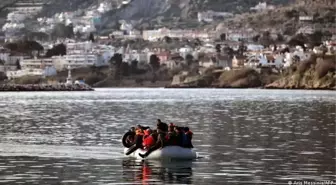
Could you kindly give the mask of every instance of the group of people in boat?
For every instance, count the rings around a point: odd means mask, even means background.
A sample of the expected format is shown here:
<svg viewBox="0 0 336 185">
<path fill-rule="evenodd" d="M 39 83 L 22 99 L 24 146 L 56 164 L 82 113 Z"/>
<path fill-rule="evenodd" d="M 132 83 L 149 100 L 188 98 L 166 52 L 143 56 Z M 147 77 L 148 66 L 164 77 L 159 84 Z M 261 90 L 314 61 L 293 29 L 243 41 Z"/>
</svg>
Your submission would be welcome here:
<svg viewBox="0 0 336 185">
<path fill-rule="evenodd" d="M 193 134 L 188 127 L 180 127 L 172 123 L 168 124 L 163 122 L 159 119 L 157 121 L 157 126 L 156 130 L 153 130 L 148 127 L 144 127 L 140 125 L 137 126 L 135 131 L 136 133 L 134 140 L 134 143 L 129 149 L 126 153 L 126 155 L 129 155 L 138 149 L 143 149 L 147 150 L 145 154 L 138 154 L 143 158 L 147 157 L 150 153 L 158 149 L 162 148 L 166 146 L 178 146 L 188 148 L 193 148 L 192 142 L 191 142 Z"/>
</svg>

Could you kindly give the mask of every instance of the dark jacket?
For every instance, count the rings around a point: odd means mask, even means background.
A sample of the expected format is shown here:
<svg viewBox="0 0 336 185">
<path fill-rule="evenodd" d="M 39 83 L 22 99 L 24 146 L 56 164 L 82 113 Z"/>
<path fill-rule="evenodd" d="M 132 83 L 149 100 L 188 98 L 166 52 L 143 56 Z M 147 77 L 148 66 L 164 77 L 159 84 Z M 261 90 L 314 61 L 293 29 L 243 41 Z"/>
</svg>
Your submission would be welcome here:
<svg viewBox="0 0 336 185">
<path fill-rule="evenodd" d="M 158 124 L 157 122 L 157 128 L 164 132 L 168 132 L 168 125 L 167 124 L 163 122 L 159 122 Z"/>
</svg>

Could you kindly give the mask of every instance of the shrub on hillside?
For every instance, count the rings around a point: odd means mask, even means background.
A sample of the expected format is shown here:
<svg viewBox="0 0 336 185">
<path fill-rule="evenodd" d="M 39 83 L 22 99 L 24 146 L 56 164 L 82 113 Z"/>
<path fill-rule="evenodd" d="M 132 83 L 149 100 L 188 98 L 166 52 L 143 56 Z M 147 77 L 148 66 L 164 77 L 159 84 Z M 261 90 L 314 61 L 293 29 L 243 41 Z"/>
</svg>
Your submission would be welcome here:
<svg viewBox="0 0 336 185">
<path fill-rule="evenodd" d="M 327 74 L 329 73 L 327 72 L 333 72 L 334 74 L 335 70 L 335 64 L 336 66 L 335 58 L 333 59 L 325 59 L 319 58 L 317 61 L 317 63 L 315 67 L 316 73 L 318 78 L 322 78 L 323 77 Z"/>
<path fill-rule="evenodd" d="M 97 73 L 93 74 L 93 73 L 85 77 L 85 83 L 87 83 L 87 84 L 92 86 L 93 85 L 96 83 L 101 81 L 105 79 L 106 77 L 105 75 L 99 74 L 95 74 Z"/>
<path fill-rule="evenodd" d="M 44 80 L 39 76 L 25 76 L 18 78 L 14 79 L 14 83 L 17 84 L 38 84 L 42 82 Z"/>
<path fill-rule="evenodd" d="M 300 73 L 298 74 L 302 74 L 304 73 L 310 68 L 316 64 L 317 57 L 316 55 L 312 55 L 310 58 L 304 61 L 299 62 L 297 66 L 297 71 Z"/>
<path fill-rule="evenodd" d="M 235 70 L 223 72 L 221 76 L 219 78 L 220 86 L 223 87 L 257 87 L 261 85 L 261 83 L 259 75 L 255 70 L 248 68 L 244 69 L 235 71 L 237 70 Z"/>
<path fill-rule="evenodd" d="M 6 74 L 4 72 L 0 72 L 0 81 L 6 80 L 7 78 Z"/>
<path fill-rule="evenodd" d="M 12 51 L 19 52 L 31 55 L 32 53 L 32 51 L 42 51 L 44 49 L 42 45 L 35 41 L 17 41 L 19 42 L 14 42 L 5 44 L 4 47 Z"/>
</svg>

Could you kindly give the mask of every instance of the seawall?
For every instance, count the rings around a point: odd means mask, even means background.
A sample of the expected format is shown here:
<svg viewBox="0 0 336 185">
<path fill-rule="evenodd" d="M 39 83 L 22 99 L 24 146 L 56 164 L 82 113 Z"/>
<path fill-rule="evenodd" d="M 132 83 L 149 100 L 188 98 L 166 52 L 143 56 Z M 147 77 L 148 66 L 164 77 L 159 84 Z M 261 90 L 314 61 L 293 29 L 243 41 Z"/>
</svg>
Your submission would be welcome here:
<svg viewBox="0 0 336 185">
<path fill-rule="evenodd" d="M 28 84 L 24 85 L 16 84 L 3 84 L 5 85 L 0 85 L 0 92 L 13 91 L 94 91 L 94 89 L 87 85 L 75 84 L 71 85 L 61 84 L 54 85 L 42 84 Z"/>
</svg>

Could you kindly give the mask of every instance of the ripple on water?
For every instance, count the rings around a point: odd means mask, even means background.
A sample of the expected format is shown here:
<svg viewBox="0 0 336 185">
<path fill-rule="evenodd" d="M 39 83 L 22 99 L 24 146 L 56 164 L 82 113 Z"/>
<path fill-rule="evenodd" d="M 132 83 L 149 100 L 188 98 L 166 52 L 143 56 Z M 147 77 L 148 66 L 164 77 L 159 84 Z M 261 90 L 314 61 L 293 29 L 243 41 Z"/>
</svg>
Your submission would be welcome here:
<svg viewBox="0 0 336 185">
<path fill-rule="evenodd" d="M 0 93 L 1 134 L 0 139 L 0 170 L 2 175 L 14 179 L 1 179 L 0 183 L 47 184 L 113 184 L 211 184 L 215 182 L 219 184 L 278 184 L 300 177 L 306 179 L 319 177 L 334 180 L 335 175 L 335 103 L 336 99 L 334 92 L 322 91 L 290 91 L 262 90 L 190 89 L 186 90 L 158 89 L 98 89 L 94 92 L 62 92 Z M 121 143 L 122 134 L 135 124 L 154 125 L 157 118 L 180 125 L 188 125 L 194 133 L 193 143 L 201 158 L 183 167 L 174 168 L 170 165 L 128 160 L 123 157 Z M 13 175 L 19 173 L 19 178 Z M 29 179 L 38 177 L 41 179 Z"/>
</svg>

